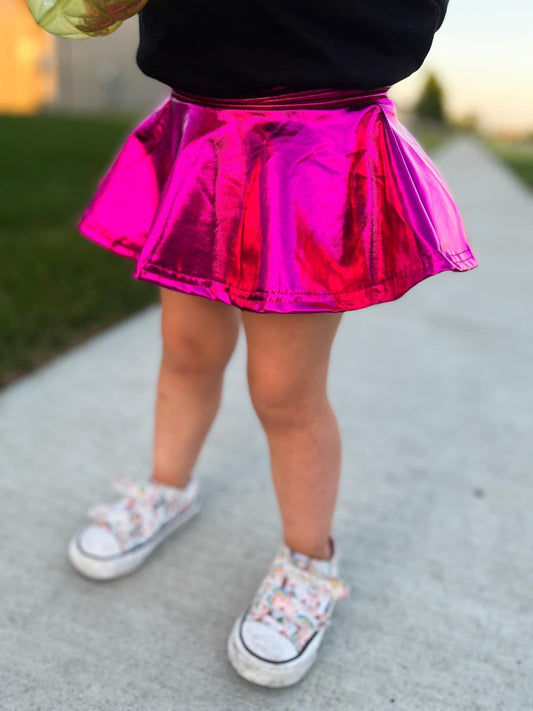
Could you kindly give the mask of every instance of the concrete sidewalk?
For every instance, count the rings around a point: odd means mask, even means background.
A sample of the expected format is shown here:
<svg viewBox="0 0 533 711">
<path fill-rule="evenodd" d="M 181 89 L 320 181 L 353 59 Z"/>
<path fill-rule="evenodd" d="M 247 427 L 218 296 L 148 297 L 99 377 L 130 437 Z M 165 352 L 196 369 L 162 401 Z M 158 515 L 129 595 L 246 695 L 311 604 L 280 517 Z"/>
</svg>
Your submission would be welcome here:
<svg viewBox="0 0 533 711">
<path fill-rule="evenodd" d="M 346 709 L 361 711 L 524 711 L 531 706 L 532 557 L 533 305 L 533 201 L 529 192 L 472 139 L 459 138 L 434 158 L 458 202 L 480 267 L 467 273 L 444 272 L 418 285 L 396 301 L 345 314 L 333 349 L 329 388 L 343 437 L 343 471 L 335 527 L 351 596 L 338 604 L 315 667 L 299 685 L 283 690 L 262 689 L 239 678 L 226 659 L 226 640 L 233 622 L 254 593 L 279 544 L 281 529 L 270 476 L 267 443 L 249 400 L 245 374 L 246 351 L 243 332 L 227 372 L 222 406 L 196 467 L 203 491 L 203 510 L 133 576 L 108 583 L 94 583 L 76 574 L 66 559 L 66 544 L 90 505 L 115 499 L 109 483 L 119 474 L 143 479 L 150 471 L 154 395 L 160 351 L 158 307 L 151 308 L 60 357 L 4 390 L 0 398 L 2 574 L 0 708 L 11 711 L 123 711 L 220 710 L 234 711 Z"/>
</svg>

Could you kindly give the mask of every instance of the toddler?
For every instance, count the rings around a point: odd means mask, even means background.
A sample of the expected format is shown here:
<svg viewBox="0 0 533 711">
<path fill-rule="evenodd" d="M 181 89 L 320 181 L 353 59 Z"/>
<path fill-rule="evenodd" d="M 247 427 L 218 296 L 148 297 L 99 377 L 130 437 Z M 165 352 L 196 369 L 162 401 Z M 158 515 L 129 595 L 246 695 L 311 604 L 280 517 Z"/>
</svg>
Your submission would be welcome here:
<svg viewBox="0 0 533 711">
<path fill-rule="evenodd" d="M 421 281 L 444 270 L 467 271 L 477 266 L 453 198 L 429 157 L 398 119 L 388 89 L 420 67 L 446 14 L 447 0 L 330 0 L 236 0 L 232 2 L 149 0 L 139 14 L 140 39 L 136 60 L 143 73 L 169 86 L 169 98 L 134 129 L 114 159 L 78 224 L 81 233 L 101 246 L 134 261 L 134 277 L 159 286 L 162 351 L 155 411 L 153 469 L 144 481 L 117 480 L 118 501 L 90 510 L 92 520 L 74 535 L 69 547 L 70 560 L 80 573 L 101 581 L 134 572 L 159 545 L 199 511 L 199 484 L 193 468 L 219 407 L 225 370 L 243 326 L 247 345 L 247 377 L 252 403 L 268 441 L 272 474 L 284 535 L 257 592 L 229 632 L 227 652 L 236 672 L 255 684 L 280 688 L 298 682 L 313 665 L 336 603 L 350 593 L 340 574 L 339 549 L 332 528 L 341 468 L 341 443 L 337 422 L 326 392 L 330 351 L 344 312 L 396 299 Z"/>
</svg>

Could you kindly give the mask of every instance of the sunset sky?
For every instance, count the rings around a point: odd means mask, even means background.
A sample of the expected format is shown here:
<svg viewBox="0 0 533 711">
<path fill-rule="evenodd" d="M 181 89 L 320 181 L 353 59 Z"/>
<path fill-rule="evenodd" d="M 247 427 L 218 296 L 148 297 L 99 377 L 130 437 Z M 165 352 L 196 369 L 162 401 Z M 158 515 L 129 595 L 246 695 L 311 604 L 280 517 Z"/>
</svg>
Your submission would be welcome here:
<svg viewBox="0 0 533 711">
<path fill-rule="evenodd" d="M 460 117 L 471 112 L 478 114 L 480 128 L 488 130 L 498 129 L 524 131 L 533 131 L 533 0 L 509 0 L 505 2 L 490 0 L 450 0 L 444 23 L 436 33 L 432 47 L 422 67 L 413 75 L 391 89 L 390 94 L 399 106 L 409 106 L 418 95 L 429 71 L 435 72 L 445 88 L 446 107 L 452 117 Z"/>
</svg>

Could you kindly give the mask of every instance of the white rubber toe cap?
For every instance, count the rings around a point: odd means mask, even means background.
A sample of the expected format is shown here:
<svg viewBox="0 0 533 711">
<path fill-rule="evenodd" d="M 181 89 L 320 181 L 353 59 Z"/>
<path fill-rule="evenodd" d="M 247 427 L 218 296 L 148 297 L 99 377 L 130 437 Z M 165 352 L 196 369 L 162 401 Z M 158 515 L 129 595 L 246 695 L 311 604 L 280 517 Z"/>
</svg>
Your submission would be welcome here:
<svg viewBox="0 0 533 711">
<path fill-rule="evenodd" d="M 116 555 L 120 553 L 120 547 L 117 540 L 111 531 L 101 526 L 94 526 L 89 526 L 82 530 L 78 536 L 78 544 L 83 553 L 96 557 L 106 557 Z"/>
<path fill-rule="evenodd" d="M 246 620 L 242 625 L 241 633 L 244 643 L 249 650 L 263 659 L 275 662 L 283 662 L 292 659 L 297 655 L 297 651 L 293 645 L 288 639 L 266 624 L 255 620 Z"/>
</svg>

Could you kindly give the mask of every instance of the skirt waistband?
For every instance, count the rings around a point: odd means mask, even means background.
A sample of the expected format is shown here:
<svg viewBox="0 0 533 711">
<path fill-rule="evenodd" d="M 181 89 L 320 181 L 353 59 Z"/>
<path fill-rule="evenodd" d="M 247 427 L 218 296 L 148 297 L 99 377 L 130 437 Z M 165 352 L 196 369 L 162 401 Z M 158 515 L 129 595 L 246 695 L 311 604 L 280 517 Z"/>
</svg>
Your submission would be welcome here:
<svg viewBox="0 0 533 711">
<path fill-rule="evenodd" d="M 387 92 L 392 87 L 388 86 L 370 90 L 352 90 L 326 89 L 279 93 L 256 97 L 244 98 L 209 97 L 171 89 L 171 97 L 181 101 L 217 108 L 256 109 L 290 109 L 319 108 L 338 108 L 346 106 L 363 107 L 384 99 L 388 98 Z"/>
</svg>

